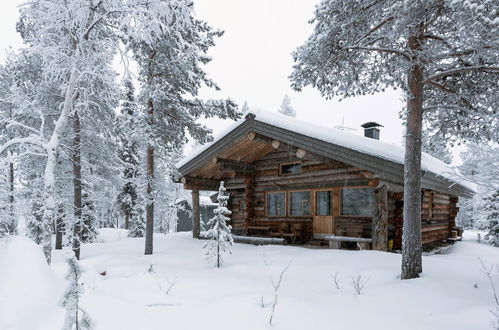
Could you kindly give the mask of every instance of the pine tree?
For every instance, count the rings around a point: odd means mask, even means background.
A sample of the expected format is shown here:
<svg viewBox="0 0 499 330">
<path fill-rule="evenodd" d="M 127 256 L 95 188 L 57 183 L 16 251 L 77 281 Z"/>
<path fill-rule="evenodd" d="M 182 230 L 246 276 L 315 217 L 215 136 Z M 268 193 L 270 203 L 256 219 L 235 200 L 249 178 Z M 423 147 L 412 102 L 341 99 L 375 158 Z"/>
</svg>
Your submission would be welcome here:
<svg viewBox="0 0 499 330">
<path fill-rule="evenodd" d="M 84 185 L 82 196 L 82 220 L 81 224 L 80 235 L 79 233 L 81 243 L 93 243 L 98 241 L 99 231 L 98 232 L 99 224 L 96 217 L 95 211 L 96 213 L 94 202 L 91 197 L 89 193 L 90 189 L 89 189 L 88 185 Z"/>
<path fill-rule="evenodd" d="M 213 100 L 203 101 L 197 97 L 202 85 L 212 88 L 218 89 L 215 83 L 209 79 L 203 69 L 203 65 L 211 61 L 206 51 L 214 45 L 214 39 L 223 33 L 219 31 L 215 31 L 205 22 L 195 18 L 192 2 L 162 1 L 154 1 L 149 4 L 148 14 L 152 23 L 148 24 L 147 38 L 128 41 L 127 45 L 133 54 L 139 68 L 139 75 L 141 86 L 141 101 L 143 105 L 147 124 L 145 138 L 148 142 L 146 153 L 146 227 L 145 254 L 153 254 L 153 239 L 156 190 L 155 161 L 158 155 L 168 162 L 175 157 L 170 154 L 179 150 L 187 140 L 187 134 L 200 143 L 211 141 L 210 130 L 196 122 L 200 117 L 215 117 L 237 119 L 239 115 L 235 103 L 231 100 Z"/>
<path fill-rule="evenodd" d="M 477 185 L 475 197 L 460 201 L 460 211 L 458 215 L 458 219 L 461 225 L 470 228 L 489 231 L 494 226 L 491 222 L 494 218 L 489 212 L 494 210 L 494 196 L 499 189 L 499 148 L 496 144 L 474 143 L 467 145 L 467 150 L 459 155 L 463 162 L 459 169 L 464 175 Z"/>
<path fill-rule="evenodd" d="M 499 51 L 497 11 L 499 0 L 479 1 L 420 1 L 408 0 L 396 1 L 322 0 L 316 8 L 315 15 L 311 22 L 315 26 L 314 31 L 307 41 L 294 52 L 294 71 L 291 76 L 293 88 L 298 91 L 309 85 L 315 87 L 328 99 L 336 96 L 347 97 L 381 92 L 388 88 L 400 88 L 404 93 L 407 105 L 403 113 L 407 128 L 405 152 L 402 266 L 401 279 L 417 278 L 422 270 L 421 209 L 421 146 L 423 118 L 432 132 L 437 132 L 450 141 L 458 139 L 498 140 L 499 117 L 495 109 L 499 108 L 499 59 L 497 55 Z"/>
<path fill-rule="evenodd" d="M 69 249 L 64 249 L 64 257 L 69 268 L 64 278 L 69 282 L 61 301 L 61 306 L 65 308 L 66 312 L 63 329 L 61 330 L 90 330 L 94 328 L 94 323 L 85 311 L 81 308 L 79 303 L 80 297 L 83 292 L 83 288 L 80 282 L 82 271 L 75 256 L 73 251 Z"/>
<path fill-rule="evenodd" d="M 296 117 L 296 111 L 292 108 L 291 104 L 291 100 L 289 96 L 286 94 L 283 99 L 281 104 L 279 110 L 280 113 L 291 117 Z"/>
<path fill-rule="evenodd" d="M 43 205 L 41 196 L 38 196 L 38 198 L 35 198 L 32 203 L 32 216 L 29 220 L 27 224 L 27 236 L 33 240 L 37 244 L 41 244 L 43 237 Z"/>
<path fill-rule="evenodd" d="M 242 107 L 240 112 L 244 114 L 245 113 L 249 111 L 250 109 L 248 104 L 247 101 L 245 101 Z"/>
<path fill-rule="evenodd" d="M 484 198 L 483 209 L 483 214 L 489 230 L 486 237 L 490 244 L 494 246 L 499 247 L 499 189 L 488 196 Z"/>
<path fill-rule="evenodd" d="M 144 213 L 143 211 L 139 213 L 138 214 L 137 209 L 136 208 L 132 214 L 128 236 L 131 237 L 143 237 L 145 236 L 146 228 L 143 215 Z"/>
<path fill-rule="evenodd" d="M 138 213 L 133 211 L 138 206 L 140 193 L 138 188 L 141 163 L 140 160 L 140 150 L 137 136 L 141 129 L 139 121 L 140 119 L 135 98 L 135 90 L 131 79 L 125 80 L 125 100 L 122 105 L 121 115 L 118 119 L 118 134 L 121 141 L 120 154 L 120 158 L 123 163 L 122 182 L 122 188 L 117 198 L 119 206 L 125 217 L 125 229 L 130 229 L 130 223 L 132 220 L 132 215 Z M 134 236 L 138 238 L 143 236 Z"/>
<path fill-rule="evenodd" d="M 233 239 L 231 235 L 231 226 L 226 223 L 231 220 L 228 216 L 232 213 L 227 207 L 229 197 L 226 193 L 226 189 L 223 181 L 221 181 L 217 199 L 219 204 L 217 208 L 214 210 L 215 216 L 209 220 L 208 225 L 210 229 L 207 232 L 208 242 L 203 246 L 206 251 L 206 256 L 210 261 L 214 259 L 216 260 L 216 266 L 221 268 L 223 261 L 222 254 L 226 253 L 230 253 L 229 246 L 233 244 Z"/>
</svg>

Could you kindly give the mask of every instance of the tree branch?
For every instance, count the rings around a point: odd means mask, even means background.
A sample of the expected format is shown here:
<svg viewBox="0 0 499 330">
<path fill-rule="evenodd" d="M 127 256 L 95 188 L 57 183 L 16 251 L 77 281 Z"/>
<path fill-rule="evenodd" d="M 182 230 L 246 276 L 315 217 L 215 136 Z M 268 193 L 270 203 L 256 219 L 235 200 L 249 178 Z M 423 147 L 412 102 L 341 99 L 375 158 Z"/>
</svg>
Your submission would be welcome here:
<svg viewBox="0 0 499 330">
<path fill-rule="evenodd" d="M 0 147 L 0 154 L 1 154 L 6 150 L 12 146 L 16 145 L 29 144 L 35 145 L 37 146 L 45 149 L 45 147 L 39 138 L 35 136 L 27 136 L 29 137 L 18 138 L 14 138 L 6 142 L 2 145 Z"/>
<path fill-rule="evenodd" d="M 408 60 L 410 60 L 410 58 L 409 54 L 403 51 L 401 51 L 393 49 L 378 47 L 369 47 L 357 46 L 353 46 L 351 47 L 347 47 L 347 49 L 358 50 L 372 51 L 377 52 L 390 53 L 403 56 L 404 57 Z"/>
<path fill-rule="evenodd" d="M 373 33 L 378 30 L 386 24 L 394 20 L 395 18 L 395 16 L 391 16 L 385 19 L 375 26 L 370 30 L 363 36 L 357 40 L 354 44 L 358 44 L 363 40 L 370 36 Z"/>
<path fill-rule="evenodd" d="M 15 126 L 23 128 L 36 134 L 41 135 L 41 132 L 38 130 L 34 128 L 18 122 L 16 121 L 11 121 L 7 124 L 6 128 L 8 128 L 8 129 Z"/>
<path fill-rule="evenodd" d="M 493 72 L 499 72 L 499 67 L 489 66 L 472 66 L 468 67 L 462 67 L 449 70 L 439 73 L 429 77 L 425 80 L 422 83 L 427 84 L 434 80 L 441 78 L 446 77 L 460 73 L 473 72 L 471 71 Z"/>
</svg>

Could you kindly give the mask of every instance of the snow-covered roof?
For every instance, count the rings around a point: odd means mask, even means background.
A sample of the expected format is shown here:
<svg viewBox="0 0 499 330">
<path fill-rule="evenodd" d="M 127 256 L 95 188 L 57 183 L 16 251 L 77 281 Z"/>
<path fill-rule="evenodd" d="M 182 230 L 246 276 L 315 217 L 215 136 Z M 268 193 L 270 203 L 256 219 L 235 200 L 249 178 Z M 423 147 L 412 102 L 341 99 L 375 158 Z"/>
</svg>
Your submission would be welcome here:
<svg viewBox="0 0 499 330">
<path fill-rule="evenodd" d="M 232 124 L 215 137 L 214 141 L 201 146 L 195 150 L 177 164 L 178 169 L 194 159 L 235 129 L 244 123 L 248 114 L 254 115 L 254 120 L 310 137 L 369 155 L 403 165 L 404 159 L 405 149 L 401 146 L 362 136 L 352 134 L 335 128 L 318 125 L 280 114 L 260 110 L 256 111 L 251 110 L 246 113 L 242 119 Z M 442 177 L 466 188 L 472 191 L 476 191 L 475 184 L 467 180 L 455 169 L 436 158 L 426 153 L 422 153 L 422 170 L 431 172 L 437 176 Z"/>
</svg>

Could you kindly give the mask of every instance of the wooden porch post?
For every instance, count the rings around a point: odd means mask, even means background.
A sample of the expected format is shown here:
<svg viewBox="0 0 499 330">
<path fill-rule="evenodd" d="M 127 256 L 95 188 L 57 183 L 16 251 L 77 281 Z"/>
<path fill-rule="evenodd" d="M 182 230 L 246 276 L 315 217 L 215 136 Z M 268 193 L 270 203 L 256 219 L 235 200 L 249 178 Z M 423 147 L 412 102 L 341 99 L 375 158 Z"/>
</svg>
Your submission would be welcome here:
<svg viewBox="0 0 499 330">
<path fill-rule="evenodd" d="M 384 185 L 379 188 L 375 189 L 375 201 L 373 221 L 372 236 L 372 249 L 374 250 L 387 251 L 388 244 L 387 240 L 388 214 L 388 208 L 387 187 Z"/>
<path fill-rule="evenodd" d="M 200 234 L 200 207 L 199 190 L 192 190 L 192 209 L 193 229 L 193 238 L 199 238 Z"/>
</svg>

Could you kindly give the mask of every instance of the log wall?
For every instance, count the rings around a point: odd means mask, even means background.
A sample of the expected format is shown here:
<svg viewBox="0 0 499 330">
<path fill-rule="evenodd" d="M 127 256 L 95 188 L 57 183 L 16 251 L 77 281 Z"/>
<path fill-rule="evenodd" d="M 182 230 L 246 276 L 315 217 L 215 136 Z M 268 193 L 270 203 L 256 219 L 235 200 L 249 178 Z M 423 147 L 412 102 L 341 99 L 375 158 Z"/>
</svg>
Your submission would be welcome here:
<svg viewBox="0 0 499 330">
<path fill-rule="evenodd" d="M 300 233 L 300 241 L 312 240 L 315 207 L 313 196 L 311 202 L 312 215 L 297 217 L 267 217 L 265 207 L 266 192 L 309 190 L 313 195 L 316 190 L 332 190 L 334 224 L 337 235 L 372 238 L 372 217 L 350 217 L 340 215 L 340 205 L 341 187 L 376 187 L 379 182 L 372 174 L 355 167 L 336 161 L 325 162 L 305 153 L 304 157 L 298 159 L 296 149 L 286 149 L 281 147 L 252 162 L 252 173 L 235 173 L 223 179 L 230 194 L 231 223 L 234 233 L 246 235 L 249 228 L 260 229 L 259 236 L 282 237 L 282 233 Z M 422 236 L 423 244 L 429 244 L 449 238 L 455 225 L 455 219 L 458 210 L 456 197 L 428 190 L 422 190 Z M 400 249 L 402 244 L 403 200 L 403 193 L 388 191 L 387 202 L 388 224 L 387 228 L 389 244 L 393 249 Z M 301 173 L 283 175 L 280 171 L 280 164 L 300 162 L 302 167 Z"/>
<path fill-rule="evenodd" d="M 368 187 L 376 181 L 366 177 L 365 172 L 355 167 L 336 161 L 326 163 L 311 159 L 307 159 L 307 154 L 301 159 L 297 157 L 295 152 L 290 150 L 276 150 L 254 162 L 254 178 L 237 174 L 234 178 L 225 179 L 225 184 L 230 193 L 231 209 L 233 213 L 231 217 L 231 224 L 235 233 L 244 233 L 246 226 L 267 226 L 278 232 L 285 232 L 302 231 L 304 238 L 312 238 L 312 225 L 315 208 L 312 204 L 312 214 L 308 216 L 296 217 L 266 217 L 265 200 L 267 192 L 302 190 L 323 190 L 338 191 L 333 196 L 333 204 L 339 216 L 339 188 L 344 187 Z M 370 237 L 372 224 L 370 218 L 354 217 L 338 217 L 337 228 L 341 231 L 348 232 L 349 225 L 362 227 L 361 233 L 365 237 Z M 299 174 L 280 174 L 280 164 L 300 161 L 303 171 Z M 251 204 L 249 199 L 251 195 Z"/>
</svg>

